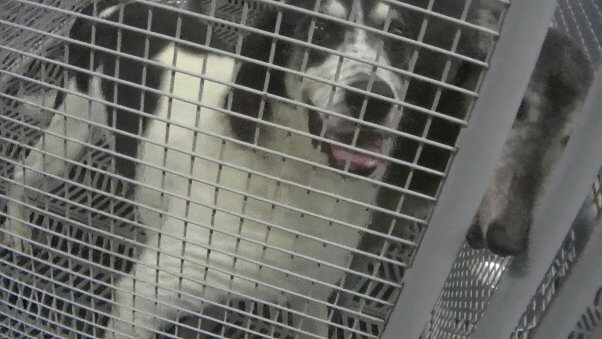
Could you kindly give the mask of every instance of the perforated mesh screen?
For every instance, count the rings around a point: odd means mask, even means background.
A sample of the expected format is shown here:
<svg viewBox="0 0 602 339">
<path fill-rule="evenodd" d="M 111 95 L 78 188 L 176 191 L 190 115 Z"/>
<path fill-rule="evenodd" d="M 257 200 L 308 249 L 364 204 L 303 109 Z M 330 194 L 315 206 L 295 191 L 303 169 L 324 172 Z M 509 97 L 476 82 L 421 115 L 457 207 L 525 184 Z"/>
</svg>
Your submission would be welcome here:
<svg viewBox="0 0 602 339">
<path fill-rule="evenodd" d="M 479 1 L 303 1 L 295 3 L 284 1 L 129 1 L 113 8 L 115 1 L 7 0 L 0 3 L 0 160 L 3 227 L 2 280 L 2 330 L 6 336 L 104 336 L 108 329 L 138 338 L 155 333 L 165 336 L 285 337 L 303 335 L 318 337 L 378 337 L 399 294 L 404 273 L 421 238 L 455 148 L 456 137 L 467 122 L 505 4 L 484 11 Z M 389 149 L 390 139 L 395 139 L 397 148 Z M 182 8 L 199 10 L 194 15 Z"/>
<path fill-rule="evenodd" d="M 597 0 L 588 0 L 575 2 L 564 0 L 559 0 L 558 9 L 554 18 L 554 24 L 561 29 L 566 32 L 577 42 L 583 47 L 592 62 L 597 65 L 599 64 L 602 56 L 602 44 L 601 39 L 602 25 L 599 20 L 602 15 L 602 4 Z"/>
<path fill-rule="evenodd" d="M 522 317 L 512 336 L 518 338 L 526 338 L 530 336 L 537 327 L 545 315 L 558 290 L 562 288 L 565 280 L 571 273 L 571 269 L 581 253 L 588 239 L 591 228 L 599 222 L 599 211 L 592 196 L 599 194 L 599 191 L 595 191 L 588 196 L 575 221 L 570 231 L 559 250 L 535 295 L 531 301 L 525 313 Z"/>
</svg>

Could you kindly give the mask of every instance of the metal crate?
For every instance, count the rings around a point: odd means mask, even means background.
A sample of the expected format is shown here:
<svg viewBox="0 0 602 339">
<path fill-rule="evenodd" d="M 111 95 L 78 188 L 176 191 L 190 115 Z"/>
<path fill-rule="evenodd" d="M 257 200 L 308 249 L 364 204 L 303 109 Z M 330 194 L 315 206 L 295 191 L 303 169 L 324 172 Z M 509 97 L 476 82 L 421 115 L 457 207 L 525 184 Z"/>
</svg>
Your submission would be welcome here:
<svg viewBox="0 0 602 339">
<path fill-rule="evenodd" d="M 400 337 L 395 327 L 403 325 L 403 338 L 418 337 L 451 266 L 453 270 L 433 313 L 431 329 L 453 328 L 454 333 L 470 334 L 507 263 L 464 246 L 456 263 L 450 266 L 468 228 L 463 222 L 484 191 L 486 178 L 515 117 L 498 113 L 519 106 L 548 20 L 537 19 L 532 31 L 518 13 L 536 6 L 518 2 L 481 0 L 379 0 L 374 3 L 394 7 L 408 14 L 404 23 L 412 29 L 400 33 L 316 12 L 303 4 L 323 5 L 327 0 L 295 2 L 280 0 L 114 1 L 105 9 L 101 0 L 5 0 L 0 6 L 0 223 L 10 217 L 7 208 L 9 188 L 15 171 L 34 148 L 55 115 L 75 120 L 64 108 L 51 106 L 56 92 L 78 97 L 65 86 L 74 69 L 67 61 L 75 48 L 89 48 L 91 59 L 105 55 L 116 60 L 116 74 L 105 74 L 93 67 L 77 70 L 107 80 L 114 86 L 133 86 L 117 75 L 124 60 L 134 59 L 144 71 L 156 67 L 175 78 L 184 74 L 203 84 L 218 84 L 230 88 L 221 107 L 204 103 L 203 88 L 197 101 L 137 83 L 139 93 L 154 93 L 167 102 L 184 102 L 197 106 L 199 115 L 212 111 L 256 125 L 247 141 L 199 126 L 188 126 L 174 120 L 146 117 L 154 122 L 189 132 L 211 144 L 218 140 L 219 152 L 209 155 L 150 140 L 138 132 L 128 138 L 154 145 L 164 154 L 163 165 L 130 158 L 138 166 L 162 172 L 162 185 L 145 189 L 211 210 L 211 224 L 189 219 L 188 206 L 181 216 L 144 204 L 132 194 L 145 184 L 119 173 L 120 154 L 108 133 L 95 135 L 84 143 L 82 155 L 75 160 L 57 156 L 69 170 L 64 177 L 46 174 L 42 187 L 28 187 L 29 225 L 34 229 L 29 250 L 19 253 L 0 243 L 1 306 L 0 333 L 8 337 L 101 337 L 107 335 L 119 292 L 135 294 L 150 307 L 135 307 L 135 313 L 168 324 L 155 332 L 158 337 L 319 337 L 352 338 Z M 364 120 L 369 100 L 384 99 L 367 88 L 354 88 L 335 76 L 331 79 L 308 73 L 308 54 L 313 50 L 338 58 L 337 69 L 350 60 L 373 67 L 371 77 L 383 69 L 402 76 L 399 98 L 384 98 L 414 123 L 397 130 Z M 394 40 L 395 45 L 408 51 L 404 66 L 389 66 L 377 56 L 375 61 L 323 46 L 311 37 L 321 21 Z M 283 146 L 294 140 L 309 140 L 379 157 L 390 163 L 383 176 L 376 179 L 351 172 L 351 157 L 342 168 L 297 156 L 292 146 L 270 149 L 259 136 L 272 129 L 283 133 Z M 316 107 L 274 91 L 269 84 L 276 71 L 293 76 L 363 96 L 360 117 L 350 117 L 331 108 Z M 173 63 L 150 60 L 148 51 L 154 41 L 170 41 L 181 47 L 226 57 L 234 73 L 246 64 L 259 65 L 266 77 L 260 86 L 242 85 L 214 74 L 222 64 L 203 61 L 198 73 L 181 68 L 174 53 Z M 275 123 L 263 116 L 267 102 L 286 103 L 300 110 L 317 109 L 321 114 L 355 123 L 355 138 L 346 146 L 327 137 L 325 128 L 317 134 Z M 434 256 L 427 255 L 441 243 L 431 238 L 442 236 L 446 213 L 459 182 L 458 173 L 469 164 L 471 154 L 485 154 L 474 172 L 475 183 L 462 187 L 469 197 L 456 208 L 462 210 L 446 244 Z M 410 154 L 375 155 L 356 145 L 361 128 L 376 128 L 394 136 L 413 150 Z M 253 162 L 243 166 L 222 157 L 232 147 L 240 147 L 261 157 L 304 166 L 308 177 L 292 179 L 285 170 L 271 172 Z M 155 213 L 161 221 L 175 217 L 193 229 L 205 229 L 210 233 L 206 244 L 157 230 L 157 225 L 144 224 L 144 213 Z M 188 173 L 177 172 L 166 164 L 169 151 L 185 154 L 193 160 L 214 163 L 218 176 L 211 182 Z M 315 273 L 260 262 L 239 252 L 239 243 L 256 245 L 264 252 L 315 264 Z M 164 190 L 165 180 L 203 181 L 214 190 L 214 202 L 205 202 Z M 102 36 L 94 35 L 90 44 L 70 37 L 71 29 L 78 21 L 92 25 L 92 32 L 103 25 L 112 26 L 118 37 L 113 50 L 103 47 Z M 287 229 L 285 215 L 358 235 L 351 245 L 334 236 Z M 364 185 L 375 191 L 373 201 L 324 188 L 319 183 L 320 176 L 341 180 L 341 185 Z M 246 118 L 232 108 L 233 92 L 239 90 L 259 97 L 262 103 L 257 117 Z M 296 243 L 317 245 L 316 253 L 341 253 L 345 260 L 334 262 L 304 251 L 303 245 L 282 247 L 270 242 L 270 235 L 284 233 Z M 184 255 L 187 245 L 234 258 L 231 267 L 209 264 Z M 292 13 L 311 22 L 306 39 L 295 39 L 278 32 Z M 183 17 L 209 26 L 206 43 L 192 42 L 182 36 Z M 228 276 L 224 287 L 184 273 L 184 265 L 193 265 Z M 122 51 L 121 38 L 127 31 L 138 35 L 146 49 L 133 57 Z M 155 277 L 138 282 L 135 267 L 147 267 L 140 255 L 156 251 Z M 258 37 L 269 40 L 265 60 L 244 53 L 245 42 Z M 163 275 L 200 285 L 195 293 L 169 290 L 158 276 Z M 123 23 L 127 5 L 145 8 L 146 27 Z M 277 284 L 236 269 L 245 262 L 282 277 Z M 120 280 L 133 278 L 133 284 L 155 284 L 155 300 L 134 289 L 119 291 Z M 275 56 L 282 46 L 300 51 L 296 66 L 275 64 Z M 140 116 L 149 115 L 137 109 L 92 95 L 85 100 Z M 291 188 L 308 196 L 299 206 L 280 199 L 279 191 Z M 153 22 L 177 19 L 173 36 L 152 31 Z M 238 232 L 228 233 L 213 222 L 222 214 L 240 224 Z M 335 208 L 362 211 L 368 221 L 338 219 Z M 211 242 L 215 234 L 228 235 L 237 246 L 230 253 Z M 240 188 L 220 177 L 229 171 L 244 172 L 246 180 Z M 508 46 L 514 33 L 524 32 L 525 51 L 512 51 Z M 243 234 L 244 227 L 264 227 L 265 238 L 255 239 Z M 271 217 L 253 215 L 246 206 L 271 206 Z M 160 241 L 184 244 L 180 255 L 164 251 Z M 240 211 L 221 207 L 220 196 L 242 202 Z M 432 138 L 440 128 L 452 128 L 457 135 L 447 140 Z M 478 142 L 479 130 L 491 130 L 489 146 Z M 267 14 L 274 17 L 275 31 L 261 29 Z M 524 53 L 525 61 L 509 66 L 503 59 Z M 87 118 L 85 125 L 117 133 L 115 126 L 101 126 Z M 237 291 L 242 281 L 253 284 L 256 293 Z M 178 295 L 178 303 L 157 297 L 159 291 Z M 470 78 L 458 80 L 456 75 L 463 66 L 471 69 Z M 195 4 L 209 11 L 192 15 L 184 9 Z M 159 265 L 161 258 L 178 261 L 179 269 Z M 494 81 L 503 74 L 516 80 L 512 86 Z M 315 304 L 328 305 L 324 316 L 311 312 Z M 478 15 L 494 2 L 487 24 Z M 334 206 L 328 213 L 310 204 L 314 201 Z M 551 17 L 553 1 L 537 0 Z M 217 290 L 223 297 L 216 301 L 207 296 L 205 290 Z M 437 271 L 418 294 L 428 269 Z M 201 311 L 186 308 L 193 302 L 209 305 Z M 264 185 L 268 194 L 253 193 L 250 188 Z M 314 323 L 327 326 L 328 334 L 312 329 Z M 339 277 L 335 282 L 326 281 L 327 274 L 336 271 Z M 312 296 L 326 288 L 331 291 L 327 298 Z M 260 297 L 264 288 L 280 299 Z M 67 131 L 57 138 L 73 143 Z M 298 289 L 292 289 L 291 280 L 300 281 Z M 388 14 L 383 24 L 388 27 L 392 20 Z M 597 37 L 583 36 L 585 44 Z M 354 1 L 357 11 L 363 1 Z M 475 47 L 475 40 L 487 42 Z M 45 156 L 56 157 L 51 149 Z"/>
</svg>

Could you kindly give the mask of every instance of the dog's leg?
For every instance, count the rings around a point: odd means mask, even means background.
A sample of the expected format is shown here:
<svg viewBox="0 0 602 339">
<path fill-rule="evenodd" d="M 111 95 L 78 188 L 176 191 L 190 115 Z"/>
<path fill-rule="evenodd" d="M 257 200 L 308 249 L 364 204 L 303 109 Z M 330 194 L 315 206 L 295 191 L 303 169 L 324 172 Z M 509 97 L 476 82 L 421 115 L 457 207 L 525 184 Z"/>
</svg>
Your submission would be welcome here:
<svg viewBox="0 0 602 339">
<path fill-rule="evenodd" d="M 327 323 L 328 313 L 327 307 L 321 303 L 309 302 L 303 298 L 292 298 L 291 303 L 292 308 L 298 311 L 302 311 L 309 316 L 323 320 L 321 321 L 314 320 L 309 318 L 304 318 L 301 322 L 300 316 L 294 316 L 300 319 L 295 322 L 295 326 L 301 330 L 322 337 L 327 338 L 329 328 Z M 300 334 L 297 337 L 304 338 L 314 338 L 308 335 Z"/>
<path fill-rule="evenodd" d="M 307 325 L 309 332 L 311 332 L 322 337 L 327 338 L 328 336 L 329 327 L 327 323 L 323 322 L 315 321 L 308 321 Z M 328 314 L 327 307 L 324 305 L 316 303 L 310 303 L 308 310 L 308 314 L 309 314 L 319 319 L 326 321 L 328 318 Z"/>
<path fill-rule="evenodd" d="M 133 336 L 137 338 L 152 338 L 157 331 L 165 330 L 168 324 L 176 322 L 183 312 L 197 312 L 202 313 L 208 305 L 198 298 L 201 297 L 210 301 L 219 302 L 224 293 L 212 288 L 205 288 L 204 283 L 225 287 L 228 281 L 228 275 L 219 276 L 211 271 L 207 272 L 204 266 L 192 263 L 188 260 L 182 265 L 181 259 L 177 257 L 183 254 L 187 258 L 192 257 L 198 262 L 205 262 L 208 252 L 203 248 L 188 244 L 168 236 L 176 234 L 182 235 L 185 225 L 183 221 L 167 217 L 161 229 L 161 235 L 153 232 L 148 242 L 150 246 L 159 248 L 160 254 L 150 249 L 145 249 L 132 270 L 133 277 L 124 277 L 117 282 L 115 289 L 115 304 L 112 308 L 112 315 L 108 325 L 107 337 L 119 337 L 124 334 Z M 195 235 L 190 236 L 194 238 L 199 238 Z"/>
<path fill-rule="evenodd" d="M 179 278 L 171 272 L 180 265 L 179 259 L 173 258 L 163 253 L 159 257 L 159 265 L 157 270 L 157 252 L 150 250 L 145 250 L 139 258 L 140 262 L 135 265 L 131 273 L 134 277 L 122 277 L 115 286 L 115 303 L 112 307 L 112 314 L 107 327 L 106 338 L 119 338 L 125 335 L 140 338 L 154 338 L 156 332 L 163 329 L 168 321 L 176 321 L 179 309 L 191 309 L 190 299 L 177 293 Z M 150 240 L 150 244 L 157 244 L 157 235 Z"/>
<path fill-rule="evenodd" d="M 154 250 L 146 248 L 132 270 L 133 277 L 125 277 L 119 280 L 115 288 L 115 304 L 112 309 L 112 315 L 108 325 L 109 330 L 140 338 L 150 338 L 157 332 L 165 329 L 169 323 L 175 322 L 182 313 L 203 313 L 211 304 L 224 302 L 230 290 L 232 298 L 239 298 L 246 295 L 283 304 L 286 300 L 280 300 L 273 289 L 224 273 L 233 270 L 238 275 L 257 279 L 261 269 L 255 264 L 239 260 L 233 269 L 234 256 L 220 252 L 223 251 L 232 252 L 235 242 L 234 238 L 215 232 L 211 235 L 210 229 L 192 224 L 187 225 L 182 221 L 167 216 L 160 230 L 161 236 L 152 232 L 148 244 L 153 248 L 159 248 L 160 255 Z M 211 214 L 211 209 L 194 205 L 195 212 L 188 217 L 202 224 L 207 224 Z M 181 200 L 175 203 L 170 201 L 168 211 L 179 216 L 185 203 Z M 239 255 L 247 257 L 251 250 L 257 251 L 257 247 L 242 243 Z M 222 215 L 223 219 L 216 222 L 216 228 L 233 219 Z M 183 236 L 186 227 L 186 243 L 169 235 Z M 211 251 L 197 244 L 207 244 Z M 183 263 L 177 256 L 185 257 Z M 235 227 L 237 223 L 227 223 Z M 109 332 L 107 337 L 114 337 Z"/>
<path fill-rule="evenodd" d="M 46 134 L 36 143 L 35 147 L 24 161 L 22 166 L 16 166 L 13 178 L 15 182 L 10 187 L 7 194 L 9 198 L 7 224 L 4 229 L 10 233 L 4 233 L 4 244 L 22 252 L 31 246 L 28 242 L 15 236 L 20 236 L 29 239 L 33 230 L 26 224 L 29 220 L 26 205 L 26 187 L 41 188 L 45 179 L 45 175 L 64 176 L 70 165 L 60 158 L 73 159 L 82 151 L 84 145 L 66 141 L 61 137 L 48 133 L 53 133 L 75 139 L 79 141 L 86 141 L 89 132 L 87 124 L 70 119 L 65 122 L 62 116 L 55 116 L 52 120 Z"/>
<path fill-rule="evenodd" d="M 22 252 L 30 248 L 30 243 L 26 240 L 31 238 L 32 228 L 27 225 L 29 215 L 26 208 L 27 196 L 26 187 L 41 188 L 47 175 L 64 177 L 70 165 L 62 159 L 75 159 L 83 150 L 84 144 L 77 142 L 88 142 L 91 127 L 85 122 L 64 117 L 60 115 L 55 115 L 45 133 L 38 141 L 30 153 L 24 160 L 22 166 L 16 165 L 13 177 L 14 182 L 10 186 L 7 193 L 9 199 L 7 211 L 8 217 L 5 225 L 4 244 Z M 89 101 L 80 97 L 70 96 L 65 103 L 65 109 L 68 114 L 76 116 L 86 116 L 89 109 L 95 107 L 89 107 Z M 64 138 L 74 139 L 74 141 L 68 141 Z"/>
</svg>

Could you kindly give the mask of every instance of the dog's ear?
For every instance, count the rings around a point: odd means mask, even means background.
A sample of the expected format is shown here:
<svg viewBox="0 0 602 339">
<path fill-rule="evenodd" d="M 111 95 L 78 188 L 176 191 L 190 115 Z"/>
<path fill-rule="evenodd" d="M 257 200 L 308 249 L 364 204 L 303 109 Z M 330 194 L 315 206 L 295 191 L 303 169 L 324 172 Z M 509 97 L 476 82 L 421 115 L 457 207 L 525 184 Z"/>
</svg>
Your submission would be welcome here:
<svg viewBox="0 0 602 339">
<path fill-rule="evenodd" d="M 242 56 L 254 60 L 241 62 L 236 78 L 236 84 L 245 88 L 233 88 L 230 96 L 226 98 L 225 108 L 231 107 L 231 111 L 253 118 L 258 118 L 262 120 L 269 120 L 272 113 L 270 103 L 263 93 L 268 93 L 280 96 L 286 95 L 285 82 L 285 72 L 269 67 L 268 63 L 279 66 L 286 67 L 289 56 L 290 45 L 276 37 L 271 37 L 264 34 L 252 32 L 244 38 L 241 51 Z M 281 36 L 290 36 L 294 27 L 284 22 L 290 18 L 284 18 L 277 24 L 278 11 L 267 11 L 256 27 L 267 33 L 276 33 Z M 232 117 L 230 121 L 232 129 L 237 139 L 247 142 L 253 142 L 256 129 L 261 128 L 261 124 L 251 120 L 239 117 Z M 266 81 L 269 81 L 266 89 Z"/>
<path fill-rule="evenodd" d="M 551 111 L 561 114 L 574 110 L 576 105 L 585 100 L 592 82 L 594 73 L 593 68 L 585 52 L 580 46 L 564 33 L 557 29 L 550 29 L 544 42 L 534 73 L 533 78 L 539 80 L 539 82 L 545 84 L 545 98 Z"/>
</svg>

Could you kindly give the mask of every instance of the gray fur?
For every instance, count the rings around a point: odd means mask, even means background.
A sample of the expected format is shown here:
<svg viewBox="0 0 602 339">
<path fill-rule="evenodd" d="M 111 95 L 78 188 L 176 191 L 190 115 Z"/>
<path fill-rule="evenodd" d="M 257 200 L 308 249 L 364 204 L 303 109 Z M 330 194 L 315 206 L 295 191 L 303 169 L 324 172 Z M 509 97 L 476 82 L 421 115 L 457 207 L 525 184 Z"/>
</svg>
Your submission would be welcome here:
<svg viewBox="0 0 602 339">
<path fill-rule="evenodd" d="M 515 121 L 510 135 L 504 146 L 503 152 L 477 214 L 469 238 L 472 245 L 476 247 L 486 246 L 495 253 L 502 255 L 514 255 L 520 253 L 527 244 L 529 228 L 534 212 L 545 190 L 548 178 L 560 158 L 572 131 L 572 125 L 588 92 L 592 79 L 592 68 L 586 56 L 570 39 L 557 30 L 551 28 L 543 45 L 541 53 L 524 98 L 523 107 L 525 109 Z"/>
</svg>

